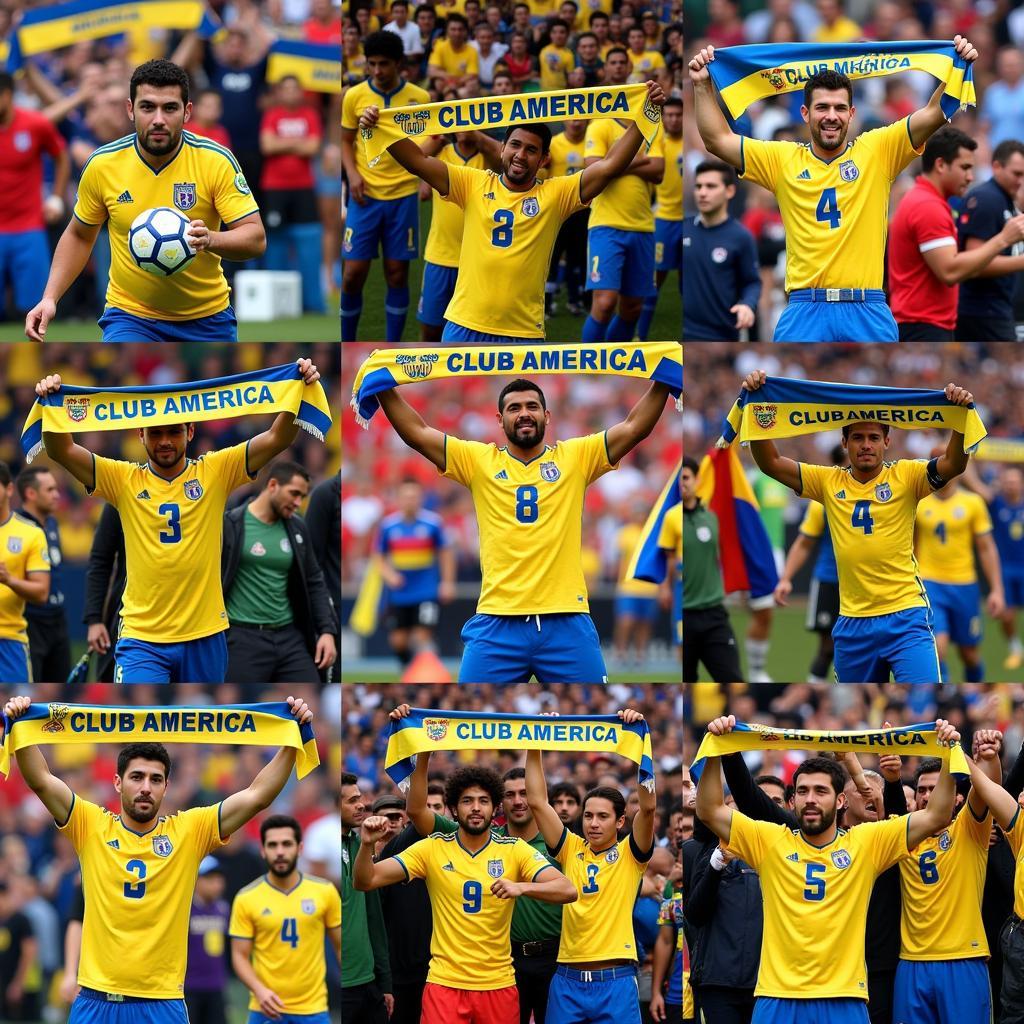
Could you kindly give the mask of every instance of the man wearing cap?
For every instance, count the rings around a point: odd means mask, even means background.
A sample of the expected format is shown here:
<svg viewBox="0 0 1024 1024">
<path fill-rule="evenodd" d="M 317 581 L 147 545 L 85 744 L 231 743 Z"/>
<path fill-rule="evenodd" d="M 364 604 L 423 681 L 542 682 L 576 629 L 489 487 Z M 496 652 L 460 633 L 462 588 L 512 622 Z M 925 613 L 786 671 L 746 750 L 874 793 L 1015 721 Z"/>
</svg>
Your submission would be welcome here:
<svg viewBox="0 0 1024 1024">
<path fill-rule="evenodd" d="M 185 984 L 185 999 L 190 1024 L 227 1024 L 224 996 L 227 979 L 225 952 L 230 909 L 223 897 L 225 882 L 223 870 L 218 859 L 210 854 L 201 861 L 190 913 Z"/>
<path fill-rule="evenodd" d="M 406 811 L 406 803 L 403 798 L 393 795 L 385 795 L 376 798 L 371 806 L 371 813 L 385 818 L 388 822 L 389 832 L 378 845 L 382 847 L 401 832 L 408 823 L 408 817 Z"/>
</svg>

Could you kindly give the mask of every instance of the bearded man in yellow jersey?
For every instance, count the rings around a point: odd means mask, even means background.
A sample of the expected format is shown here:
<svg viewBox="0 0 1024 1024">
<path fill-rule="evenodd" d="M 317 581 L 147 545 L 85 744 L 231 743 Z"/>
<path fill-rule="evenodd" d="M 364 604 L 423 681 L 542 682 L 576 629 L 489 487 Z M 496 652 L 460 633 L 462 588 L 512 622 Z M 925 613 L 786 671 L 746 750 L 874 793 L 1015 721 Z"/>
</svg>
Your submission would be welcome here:
<svg viewBox="0 0 1024 1024">
<path fill-rule="evenodd" d="M 545 123 L 507 127 L 501 151 L 502 173 L 452 165 L 428 156 L 408 137 L 395 141 L 386 150 L 397 163 L 426 182 L 444 199 L 465 210 L 461 257 L 454 295 L 446 311 L 442 341 L 500 344 L 544 337 L 544 285 L 559 227 L 572 214 L 584 208 L 629 170 L 644 140 L 636 124 L 631 124 L 600 158 L 592 161 L 578 174 L 538 180 L 538 171 L 550 162 L 551 128 Z M 369 129 L 377 125 L 379 109 L 369 105 L 359 119 L 359 128 Z M 650 80 L 646 101 L 660 107 L 666 100 L 661 86 Z M 652 146 L 660 147 L 658 136 Z"/>
<path fill-rule="evenodd" d="M 637 983 L 637 952 L 632 915 L 638 889 L 654 847 L 654 818 L 657 801 L 654 787 L 637 786 L 639 807 L 626 837 L 618 839 L 626 820 L 625 801 L 619 789 L 598 785 L 583 797 L 582 837 L 568 829 L 548 802 L 541 750 L 529 750 L 526 759 L 526 782 L 528 803 L 549 850 L 579 893 L 579 899 L 564 909 L 557 968 L 549 989 L 545 1024 L 641 1024 Z M 643 720 L 643 716 L 631 708 L 618 712 L 626 725 Z"/>
<path fill-rule="evenodd" d="M 997 620 L 1005 609 L 1002 574 L 989 511 L 982 496 L 960 488 L 957 478 L 921 501 L 916 513 L 915 552 L 932 610 L 942 679 L 948 683 L 947 654 L 950 640 L 957 644 L 964 666 L 966 683 L 984 680 L 985 670 L 980 645 L 983 634 L 980 610 L 980 593 L 974 559 L 975 548 L 989 587 L 986 609 Z M 931 451 L 932 458 L 941 453 L 941 448 Z"/>
<path fill-rule="evenodd" d="M 751 454 L 762 472 L 793 489 L 799 495 L 824 505 L 837 563 L 840 594 L 840 614 L 833 629 L 835 674 L 838 682 L 888 682 L 891 672 L 896 682 L 917 683 L 941 681 L 928 597 L 913 552 L 913 531 L 918 502 L 965 471 L 968 463 L 963 434 L 953 430 L 943 455 L 929 460 L 884 460 L 891 440 L 889 424 L 872 420 L 844 425 L 842 442 L 851 462 L 846 468 L 809 465 L 781 456 L 772 440 L 750 442 Z M 974 401 L 970 392 L 950 382 L 944 391 L 948 401 L 965 406 Z M 751 392 L 761 387 L 767 377 L 762 370 L 747 374 L 742 386 Z"/>
<path fill-rule="evenodd" d="M 295 764 L 296 750 L 281 748 L 246 788 L 215 804 L 160 816 L 161 805 L 168 792 L 171 761 L 166 749 L 159 743 L 131 743 L 120 751 L 113 783 L 122 809 L 116 815 L 74 793 L 64 781 L 51 773 L 37 745 L 22 748 L 15 752 L 20 774 L 73 845 L 80 861 L 85 905 L 78 982 L 81 988 L 69 1014 L 68 1024 L 189 1024 L 183 995 L 191 901 L 201 860 L 272 803 L 287 783 Z M 7 701 L 2 713 L 11 721 L 23 716 L 32 704 L 28 697 L 16 696 Z M 300 725 L 312 722 L 313 713 L 303 700 L 287 697 L 292 715 Z"/>
<path fill-rule="evenodd" d="M 224 511 L 231 491 L 254 479 L 259 470 L 292 445 L 299 431 L 294 414 L 281 412 L 267 430 L 242 443 L 192 459 L 187 458 L 187 444 L 193 440 L 194 423 L 147 427 L 137 430 L 149 460 L 143 465 L 99 456 L 74 441 L 72 434 L 43 431 L 42 438 L 48 456 L 66 469 L 89 491 L 116 506 L 124 529 L 127 579 L 121 610 L 121 630 L 115 649 L 115 683 L 224 682 L 228 658 L 225 632 L 229 626 L 221 583 L 221 557 Z M 55 373 L 36 383 L 37 396 L 59 392 L 62 378 Z M 320 379 L 316 367 L 309 359 L 299 359 L 297 364 L 307 387 Z"/>
<path fill-rule="evenodd" d="M 623 421 L 602 432 L 545 445 L 543 441 L 552 416 L 540 387 L 520 378 L 506 385 L 499 394 L 496 419 L 509 443 L 505 446 L 462 440 L 428 426 L 395 388 L 379 394 L 381 407 L 403 441 L 432 462 L 441 474 L 469 488 L 473 498 L 480 537 L 481 591 L 476 614 L 465 624 L 461 635 L 465 645 L 459 683 L 528 682 L 534 674 L 539 682 L 608 682 L 598 634 L 592 621 L 581 563 L 583 501 L 587 487 L 610 470 L 654 429 L 669 393 L 666 386 L 655 382 Z"/>
<path fill-rule="evenodd" d="M 958 813 L 900 859 L 902 907 L 900 959 L 896 970 L 893 1003 L 893 1020 L 905 1024 L 944 1024 L 950 1020 L 963 1024 L 990 1024 L 992 1012 L 988 966 L 989 950 L 981 910 L 993 821 L 984 799 L 973 786 Z M 997 784 L 1002 780 L 999 756 L 1002 733 L 985 729 L 975 731 L 972 744 L 979 769 Z M 922 758 L 915 774 L 915 804 L 918 809 L 926 808 L 933 799 L 942 763 L 936 758 Z"/>
<path fill-rule="evenodd" d="M 698 129 L 707 150 L 738 169 L 741 176 L 775 193 L 786 232 L 787 250 L 786 288 L 790 301 L 776 325 L 773 340 L 798 342 L 847 341 L 897 342 L 899 332 L 882 290 L 889 198 L 892 181 L 921 153 L 926 142 L 947 120 L 939 104 L 946 84 L 939 84 L 928 104 L 892 125 L 868 131 L 851 141 L 846 140 L 855 115 L 852 83 L 848 77 L 831 69 L 819 71 L 806 80 L 801 113 L 811 135 L 810 145 L 784 141 L 768 142 L 735 135 L 721 110 L 707 66 L 715 59 L 714 46 L 706 46 L 688 64 L 694 91 Z M 978 58 L 978 50 L 959 34 L 953 40 L 957 54 L 969 64 Z"/>
<path fill-rule="evenodd" d="M 435 832 L 395 856 L 375 863 L 373 857 L 374 844 L 390 832 L 386 817 L 366 817 L 359 830 L 361 843 L 353 868 L 354 888 L 362 892 L 417 878 L 425 879 L 433 916 L 430 965 L 422 1000 L 422 1024 L 519 1024 L 519 1003 L 512 961 L 510 935 L 514 899 L 528 897 L 550 903 L 569 904 L 578 898 L 575 886 L 537 850 L 520 838 L 491 833 L 491 821 L 505 794 L 500 774 L 478 765 L 466 765 L 453 772 L 445 782 L 445 805 L 454 811 L 459 826 L 455 833 Z"/>
<path fill-rule="evenodd" d="M 859 824 L 848 830 L 836 827 L 836 810 L 845 804 L 846 771 L 835 759 L 814 756 L 800 764 L 793 775 L 794 809 L 800 827 L 794 831 L 781 824 L 754 820 L 726 805 L 719 757 L 709 757 L 697 785 L 696 814 L 734 853 L 758 872 L 764 905 L 764 925 L 753 1024 L 868 1024 L 865 946 L 868 902 L 876 878 L 929 836 L 949 824 L 956 789 L 946 761 L 927 807 L 906 816 Z M 936 735 L 945 746 L 959 741 L 959 733 L 945 720 L 936 720 Z M 708 730 L 718 736 L 732 731 L 736 718 L 729 716 L 710 723 Z"/>
</svg>

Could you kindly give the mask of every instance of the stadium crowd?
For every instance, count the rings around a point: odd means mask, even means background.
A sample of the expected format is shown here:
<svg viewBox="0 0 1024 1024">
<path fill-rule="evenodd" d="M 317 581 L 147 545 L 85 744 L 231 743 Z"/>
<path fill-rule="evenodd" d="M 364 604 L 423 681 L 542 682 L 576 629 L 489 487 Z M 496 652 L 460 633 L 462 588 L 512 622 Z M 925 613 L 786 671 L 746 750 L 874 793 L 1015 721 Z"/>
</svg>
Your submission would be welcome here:
<svg viewBox="0 0 1024 1024">
<path fill-rule="evenodd" d="M 73 974 L 81 941 L 82 897 L 80 862 L 67 836 L 61 833 L 15 767 L 0 788 L 0 932 L 6 939 L 0 954 L 0 1019 L 13 1022 L 57 1024 L 66 1020 L 67 1008 L 78 988 Z M 339 777 L 341 762 L 340 722 L 341 714 L 340 687 L 241 686 L 184 684 L 157 687 L 89 685 L 73 687 L 40 685 L 16 690 L 0 688 L 0 704 L 18 693 L 27 693 L 35 701 L 53 700 L 121 706 L 154 704 L 205 705 L 283 701 L 291 692 L 299 693 L 313 709 L 321 767 L 301 780 L 293 777 L 267 814 L 287 814 L 298 820 L 305 837 L 300 869 L 340 884 L 340 830 L 336 787 L 328 781 Z M 273 753 L 264 748 L 168 744 L 172 767 L 162 814 L 212 804 L 247 785 Z M 45 748 L 46 760 L 75 793 L 115 812 L 121 808 L 111 783 L 117 768 L 117 744 L 84 744 Z M 219 898 L 229 907 L 236 893 L 267 870 L 260 852 L 260 823 L 265 813 L 234 834 L 206 868 L 223 879 Z M 220 933 L 203 940 L 209 911 L 193 907 L 199 946 L 211 951 L 220 949 L 221 975 L 230 978 L 230 1021 L 238 1020 L 248 994 L 230 974 L 226 918 L 219 923 Z M 337 1006 L 337 966 L 329 959 L 331 1006 Z M 186 998 L 194 993 L 186 975 Z"/>
<path fill-rule="evenodd" d="M 979 104 L 955 115 L 953 126 L 968 137 L 943 157 L 951 166 L 959 155 L 973 163 L 973 174 L 937 190 L 956 223 L 960 253 L 999 234 L 1005 219 L 1024 207 L 1020 186 L 1024 172 L 1024 122 L 1019 111 L 1024 84 L 1024 20 L 1016 4 L 977 5 L 948 0 L 911 3 L 900 0 L 775 0 L 713 0 L 695 7 L 689 20 L 688 56 L 709 44 L 719 47 L 761 43 L 836 43 L 878 40 L 950 40 L 958 33 L 968 37 L 980 53 L 972 68 Z M 786 236 L 775 195 L 740 179 L 726 167 L 719 186 L 719 162 L 710 160 L 697 129 L 691 84 L 687 78 L 684 123 L 686 181 L 695 187 L 697 168 L 704 164 L 716 193 L 702 201 L 691 186 L 684 198 L 687 225 L 712 210 L 733 259 L 712 259 L 712 248 L 693 236 L 685 259 L 702 264 L 691 276 L 690 285 L 702 284 L 685 297 L 693 313 L 706 313 L 686 326 L 684 338 L 707 340 L 736 340 L 741 328 L 743 340 L 769 340 L 785 305 Z M 932 234 L 914 235 L 904 218 L 893 220 L 902 201 L 915 187 L 915 177 L 933 169 L 927 158 L 913 161 L 893 182 L 889 205 L 889 257 L 886 293 L 899 324 L 935 319 L 925 307 L 937 296 L 950 304 L 953 328 L 959 301 L 960 327 L 979 331 L 977 319 L 998 317 L 1008 324 L 1000 333 L 957 334 L 967 340 L 1022 340 L 1019 326 L 1015 338 L 1012 324 L 1024 322 L 1024 297 L 1020 285 L 1022 243 L 1008 238 L 994 264 L 960 278 L 929 270 L 917 255 L 917 243 L 948 234 L 938 199 L 926 215 Z M 925 105 L 936 83 L 930 75 L 917 71 L 854 81 L 855 118 L 848 140 L 863 132 L 893 123 Z M 803 92 L 791 92 L 753 104 L 736 122 L 736 132 L 758 140 L 809 142 L 810 136 L 800 114 Z M 709 337 L 699 326 L 728 315 L 728 305 L 746 300 L 755 315 L 736 323 L 732 334 Z M 908 288 L 901 242 L 911 244 L 917 288 Z M 731 298 L 710 297 L 708 281 L 715 281 Z M 893 296 L 893 281 L 898 279 L 899 296 Z M 922 282 L 931 287 L 926 303 Z"/>
<path fill-rule="evenodd" d="M 340 286 L 340 95 L 302 90 L 295 78 L 267 81 L 268 51 L 277 39 L 341 46 L 341 26 L 332 0 L 289 0 L 283 3 L 243 0 L 239 3 L 209 5 L 224 27 L 212 41 L 197 33 L 146 28 L 25 58 L 24 68 L 11 80 L 0 77 L 0 124 L 6 119 L 9 105 L 42 116 L 47 150 L 38 155 L 46 200 L 42 208 L 45 223 L 35 223 L 36 214 L 13 178 L 0 180 L 0 280 L 7 270 L 13 279 L 11 290 L 0 292 L 0 319 L 20 320 L 39 299 L 49 271 L 49 257 L 71 214 L 82 169 L 97 148 L 135 132 L 125 106 L 132 69 L 148 60 L 167 57 L 189 73 L 193 114 L 184 128 L 232 150 L 259 205 L 269 244 L 261 261 L 223 264 L 229 276 L 241 269 L 300 270 L 304 313 L 323 313 Z M 106 232 L 101 232 L 89 265 L 60 302 L 60 319 L 95 319 L 103 309 L 111 258 Z M 5 244 L 5 237 L 46 226 L 48 249 L 29 261 Z M 0 9 L 0 72 L 18 20 L 30 4 L 16 0 Z M 56 174 L 66 152 L 70 166 Z"/>
</svg>

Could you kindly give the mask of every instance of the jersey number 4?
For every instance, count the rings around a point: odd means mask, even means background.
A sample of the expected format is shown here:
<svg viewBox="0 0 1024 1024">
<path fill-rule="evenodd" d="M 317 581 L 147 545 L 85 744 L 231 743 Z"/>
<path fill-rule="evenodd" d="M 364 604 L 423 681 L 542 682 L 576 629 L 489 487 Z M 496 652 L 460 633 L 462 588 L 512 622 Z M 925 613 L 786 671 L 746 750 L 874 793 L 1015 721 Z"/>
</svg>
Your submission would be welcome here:
<svg viewBox="0 0 1024 1024">
<path fill-rule="evenodd" d="M 870 535 L 873 531 L 873 519 L 870 513 L 871 500 L 861 500 L 856 502 L 852 514 L 851 524 L 853 528 L 858 528 L 863 530 L 866 535 Z"/>
<path fill-rule="evenodd" d="M 823 190 L 819 199 L 816 210 L 816 218 L 818 222 L 828 222 L 832 230 L 840 225 L 841 217 L 835 188 L 828 188 Z"/>
<path fill-rule="evenodd" d="M 282 922 L 281 937 L 281 941 L 287 943 L 294 949 L 298 944 L 299 939 L 297 929 L 297 922 L 296 918 L 284 918 Z"/>
</svg>

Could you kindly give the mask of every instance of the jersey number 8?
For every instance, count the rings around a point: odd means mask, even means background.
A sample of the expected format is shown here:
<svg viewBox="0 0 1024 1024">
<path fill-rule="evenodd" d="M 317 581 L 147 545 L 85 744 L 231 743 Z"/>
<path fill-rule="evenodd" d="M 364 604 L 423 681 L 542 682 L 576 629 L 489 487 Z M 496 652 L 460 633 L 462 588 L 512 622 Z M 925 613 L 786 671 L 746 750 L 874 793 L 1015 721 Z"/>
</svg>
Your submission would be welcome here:
<svg viewBox="0 0 1024 1024">
<path fill-rule="evenodd" d="M 537 487 L 530 485 L 524 485 L 517 488 L 515 495 L 516 499 L 515 514 L 518 522 L 526 524 L 537 522 L 539 513 L 538 502 L 539 493 Z"/>
</svg>

